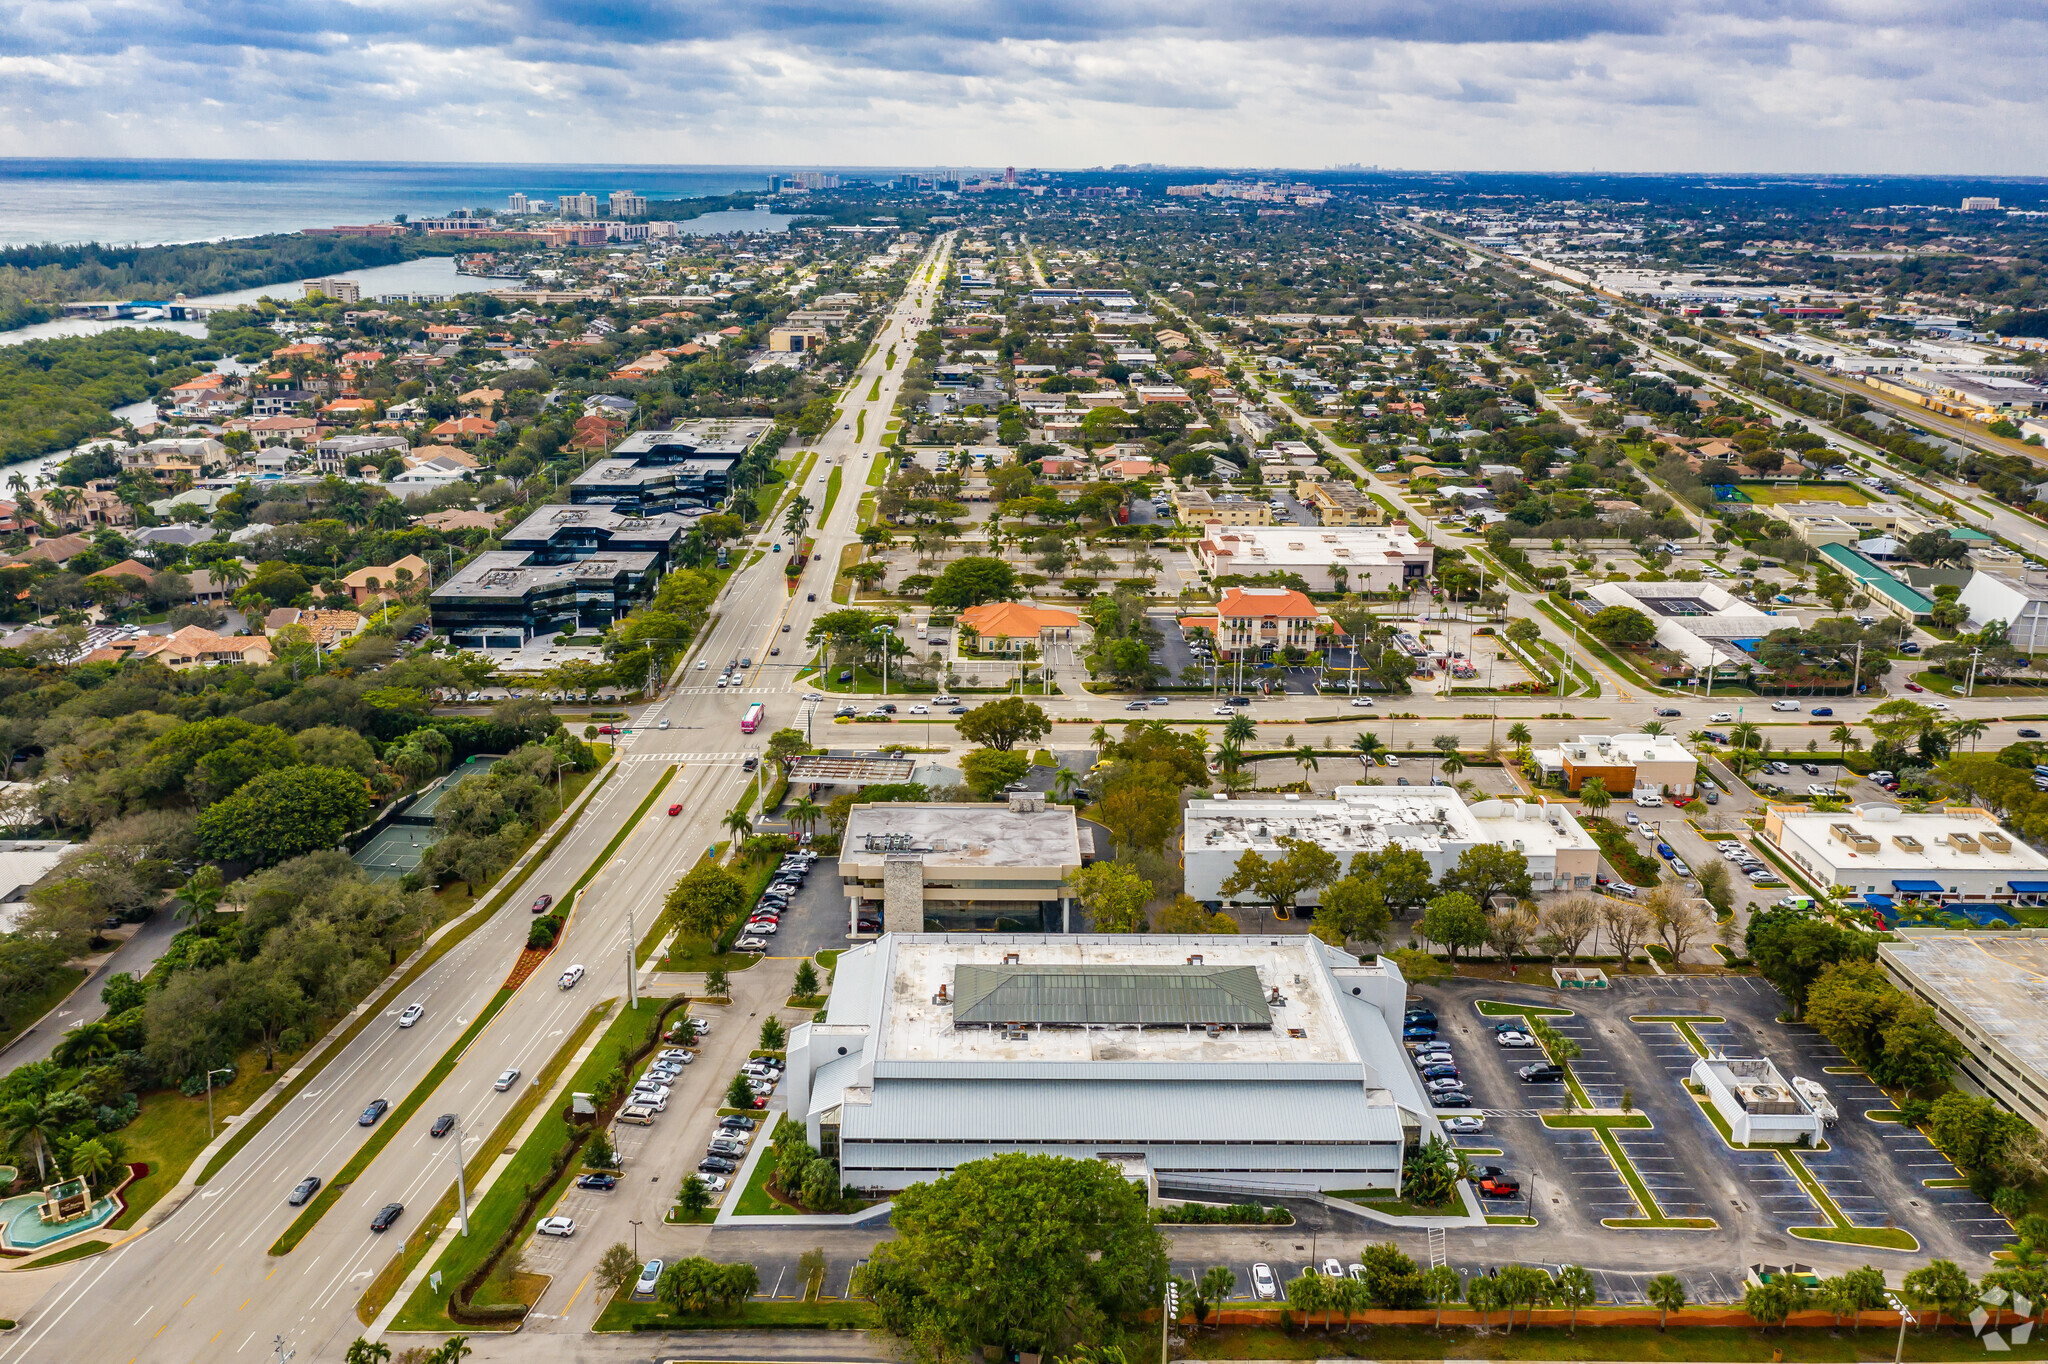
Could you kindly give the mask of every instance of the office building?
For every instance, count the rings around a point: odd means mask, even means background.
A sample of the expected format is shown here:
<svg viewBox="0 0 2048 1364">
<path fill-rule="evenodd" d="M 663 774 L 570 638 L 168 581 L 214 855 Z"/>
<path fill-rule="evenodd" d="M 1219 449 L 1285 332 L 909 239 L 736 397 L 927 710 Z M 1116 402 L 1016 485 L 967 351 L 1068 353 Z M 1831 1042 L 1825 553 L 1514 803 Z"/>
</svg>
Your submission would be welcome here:
<svg viewBox="0 0 2048 1364">
<path fill-rule="evenodd" d="M 1194 547 L 1198 562 L 1214 576 L 1239 575 L 1253 578 L 1266 573 L 1298 574 L 1311 592 L 1398 592 L 1429 578 L 1435 549 L 1403 530 L 1365 526 L 1231 526 L 1219 523 L 1205 526 L 1204 538 Z"/>
<path fill-rule="evenodd" d="M 1004 931 L 1066 931 L 1072 924 L 1066 879 L 1092 857 L 1072 806 L 1047 805 L 1043 792 L 1013 792 L 1006 804 L 886 803 L 854 806 L 841 844 L 840 872 L 849 900 L 849 925 L 856 932 L 862 918 L 879 918 L 885 932 L 961 929 Z"/>
<path fill-rule="evenodd" d="M 1859 897 L 1880 910 L 1889 910 L 1898 899 L 1938 903 L 1964 914 L 2006 903 L 2040 904 L 2048 899 L 2048 860 L 2023 840 L 2006 832 L 1986 809 L 1956 806 L 1913 814 L 1887 802 L 1872 801 L 1840 813 L 1818 813 L 1801 806 L 1770 806 L 1762 833 L 1814 882 Z"/>
<path fill-rule="evenodd" d="M 482 552 L 434 591 L 430 599 L 432 626 L 458 648 L 519 648 L 539 637 L 573 633 L 598 633 L 607 629 L 650 592 L 661 571 L 661 556 L 653 552 L 595 553 L 573 560 L 542 562 L 532 551 L 507 549 Z"/>
<path fill-rule="evenodd" d="M 613 218 L 635 218 L 644 217 L 647 212 L 647 201 L 644 196 L 629 190 L 614 190 L 609 195 L 609 212 Z"/>
<path fill-rule="evenodd" d="M 1015 1152 L 1108 1160 L 1154 1192 L 1191 1197 L 1261 1185 L 1399 1191 L 1404 1151 L 1441 1130 L 1397 1039 L 1407 982 L 1387 958 L 1361 960 L 1307 935 L 1144 937 L 892 933 L 840 955 L 824 1020 L 799 1024 L 790 1036 L 783 1093 L 809 1139 L 858 1188 L 883 1192 L 936 1178 L 967 1162 Z"/>
<path fill-rule="evenodd" d="M 329 300 L 353 305 L 361 302 L 360 282 L 341 278 L 307 279 L 302 284 L 303 296 L 310 299 L 320 295 Z"/>
<path fill-rule="evenodd" d="M 1956 1067 L 1961 1085 L 1992 1098 L 2042 1130 L 2048 1130 L 2048 983 L 2048 940 L 2033 933 L 1940 932 L 1909 930 L 1896 940 L 1878 943 L 1878 957 L 1895 985 L 1932 1008 L 1941 1024 L 1962 1043 L 1968 1055 Z"/>
<path fill-rule="evenodd" d="M 501 537 L 503 548 L 528 552 L 535 564 L 556 564 L 572 562 L 605 553 L 646 553 L 656 556 L 656 573 L 666 570 L 683 538 L 689 533 L 701 513 L 665 512 L 637 515 L 608 506 L 543 505 Z"/>
<path fill-rule="evenodd" d="M 1262 902 L 1250 892 L 1226 897 L 1221 888 L 1246 850 L 1270 859 L 1283 854 L 1282 837 L 1300 839 L 1329 850 L 1347 864 L 1354 854 L 1400 847 L 1421 853 L 1435 878 L 1454 867 L 1467 849 L 1484 844 L 1509 848 L 1525 856 L 1536 892 L 1589 888 L 1600 864 L 1597 845 L 1566 808 L 1543 800 L 1489 799 L 1470 805 L 1451 787 L 1341 786 L 1328 799 L 1285 797 L 1193 800 L 1183 813 L 1186 893 L 1213 908 L 1257 909 Z M 1313 890 L 1301 899 L 1309 907 L 1320 901 Z"/>
<path fill-rule="evenodd" d="M 731 493 L 734 471 L 751 448 L 773 429 L 768 419 L 744 418 L 736 419 L 703 419 L 681 423 L 670 431 L 638 431 L 617 442 L 610 454 L 576 477 L 569 485 L 571 503 L 578 506 L 607 506 L 626 514 L 645 515 L 715 507 Z"/>
<path fill-rule="evenodd" d="M 1273 513 L 1268 502 L 1235 493 L 1212 494 L 1201 488 L 1175 488 L 1171 495 L 1176 515 L 1184 525 L 1203 526 L 1213 523 L 1234 527 L 1267 526 L 1273 524 Z"/>
<path fill-rule="evenodd" d="M 1598 778 L 1610 794 L 1627 800 L 1637 790 L 1668 796 L 1689 796 L 1694 794 L 1698 762 L 1674 735 L 1636 733 L 1619 735 L 1583 735 L 1556 748 L 1531 751 L 1540 778 L 1547 780 L 1562 776 L 1569 792 L 1577 794 L 1588 779 Z"/>
</svg>

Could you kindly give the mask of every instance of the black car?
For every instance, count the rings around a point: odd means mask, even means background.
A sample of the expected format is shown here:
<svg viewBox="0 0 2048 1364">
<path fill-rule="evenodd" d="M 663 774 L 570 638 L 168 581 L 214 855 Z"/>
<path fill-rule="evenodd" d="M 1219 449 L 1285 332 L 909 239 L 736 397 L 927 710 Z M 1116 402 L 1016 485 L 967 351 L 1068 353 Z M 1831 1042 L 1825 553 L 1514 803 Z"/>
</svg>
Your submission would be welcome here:
<svg viewBox="0 0 2048 1364">
<path fill-rule="evenodd" d="M 699 1174 L 731 1175 L 736 1171 L 738 1165 L 732 1160 L 716 1156 L 708 1156 L 696 1167 Z"/>
<path fill-rule="evenodd" d="M 290 1206 L 302 1206 L 321 1188 L 322 1180 L 317 1176 L 308 1176 L 297 1184 L 288 1197 L 287 1201 Z"/>
<path fill-rule="evenodd" d="M 1456 1092 L 1451 1092 L 1431 1097 L 1431 1105 L 1436 1109 L 1471 1108 L 1477 1106 L 1468 1094 Z"/>
<path fill-rule="evenodd" d="M 2037 739 L 2041 737 L 2041 731 L 2031 728 L 2022 728 L 2017 731 L 2018 737 L 2026 739 Z"/>
<path fill-rule="evenodd" d="M 359 1118 L 359 1125 L 367 1127 L 375 1124 L 390 1107 L 389 1100 L 382 1098 L 375 1100 L 367 1107 Z"/>
<path fill-rule="evenodd" d="M 1435 1027 L 1438 1023 L 1438 1018 L 1432 1010 L 1425 1008 L 1415 1008 L 1407 1010 L 1404 1016 L 1404 1027 L 1419 1024 Z"/>
<path fill-rule="evenodd" d="M 1491 1164 L 1473 1164 L 1468 1167 L 1470 1176 L 1474 1181 L 1489 1178 L 1498 1178 L 1506 1175 L 1502 1166 Z"/>
<path fill-rule="evenodd" d="M 1655 709 L 1655 715 L 1661 718 L 1676 717 L 1681 715 L 1681 711 L 1676 708 L 1664 707 Z"/>
<path fill-rule="evenodd" d="M 1538 1063 L 1521 1067 L 1517 1073 L 1524 1082 L 1533 1083 L 1548 1083 L 1561 1082 L 1564 1078 L 1564 1071 L 1559 1065 L 1547 1063 Z"/>
<path fill-rule="evenodd" d="M 963 715 L 968 713 L 969 708 L 963 705 L 956 705 L 948 709 L 947 713 L 951 715 Z"/>
<path fill-rule="evenodd" d="M 1231 706 L 1249 706 L 1252 699 L 1248 696 L 1232 696 L 1227 699 L 1225 704 Z"/>
<path fill-rule="evenodd" d="M 816 596 L 815 592 L 807 593 L 807 601 L 814 602 L 816 601 Z"/>
<path fill-rule="evenodd" d="M 758 1121 L 752 1118 L 740 1115 L 731 1115 L 722 1119 L 718 1125 L 721 1129 L 739 1131 L 751 1131 L 758 1127 Z"/>
<path fill-rule="evenodd" d="M 390 1228 L 402 1214 L 404 1209 L 402 1204 L 394 1202 L 383 1206 L 373 1218 L 370 1227 L 373 1232 L 381 1233 Z"/>
<path fill-rule="evenodd" d="M 430 1135 L 437 1139 L 445 1137 L 454 1127 L 457 1119 L 455 1114 L 444 1114 L 437 1118 L 430 1130 Z"/>
<path fill-rule="evenodd" d="M 615 1188 L 618 1182 L 617 1175 L 607 1172 L 591 1172 L 582 1176 L 576 1181 L 579 1188 L 588 1190 L 609 1191 Z"/>
</svg>

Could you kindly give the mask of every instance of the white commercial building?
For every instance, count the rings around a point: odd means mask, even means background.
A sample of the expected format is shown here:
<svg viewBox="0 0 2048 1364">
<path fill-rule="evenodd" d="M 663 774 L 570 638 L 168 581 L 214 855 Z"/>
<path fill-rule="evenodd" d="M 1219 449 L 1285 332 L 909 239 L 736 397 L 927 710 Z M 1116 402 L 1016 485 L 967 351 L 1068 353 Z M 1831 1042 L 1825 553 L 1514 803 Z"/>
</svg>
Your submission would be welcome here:
<svg viewBox="0 0 2048 1364">
<path fill-rule="evenodd" d="M 1074 808 L 1047 804 L 1044 791 L 1014 792 L 1007 803 L 884 803 L 853 806 L 842 842 L 839 869 L 849 901 L 850 930 L 857 932 L 862 918 L 879 918 L 884 932 L 900 933 L 939 929 L 1065 931 L 1069 926 L 1068 878 L 1087 861 Z"/>
<path fill-rule="evenodd" d="M 1986 809 L 1960 806 L 1912 814 L 1891 803 L 1865 802 L 1844 813 L 1816 813 L 1804 807 L 1773 806 L 1767 811 L 1763 834 L 1814 881 L 1861 897 L 1881 910 L 1900 898 L 1952 904 L 1960 912 L 1969 913 L 1969 902 L 2038 904 L 2048 897 L 2048 859 L 2021 839 L 2006 832 Z"/>
<path fill-rule="evenodd" d="M 1454 867 L 1467 849 L 1485 844 L 1511 848 L 1527 859 L 1533 888 L 1538 892 L 1590 888 L 1598 869 L 1599 850 L 1589 834 L 1564 807 L 1549 802 L 1493 799 L 1470 805 L 1451 787 L 1341 786 L 1330 799 L 1275 798 L 1194 800 L 1184 811 L 1185 884 L 1188 895 L 1207 904 L 1252 906 L 1262 902 L 1249 893 L 1229 898 L 1220 889 L 1245 851 L 1271 858 L 1282 855 L 1281 837 L 1300 839 L 1327 849 L 1347 865 L 1352 855 L 1399 846 L 1422 854 L 1435 878 Z M 1317 904 L 1319 896 L 1313 890 L 1300 897 L 1304 906 Z"/>
<path fill-rule="evenodd" d="M 1794 613 L 1762 610 L 1711 583 L 1665 582 L 1594 583 L 1587 592 L 1598 608 L 1620 605 L 1646 614 L 1656 626 L 1655 644 L 1682 657 L 1694 670 L 1721 669 L 1746 670 L 1754 661 L 1749 652 L 1761 638 L 1775 630 L 1800 627 L 1800 618 Z"/>
<path fill-rule="evenodd" d="M 1694 1062 L 1691 1074 L 1730 1129 L 1730 1138 L 1736 1145 L 1820 1143 L 1825 1123 L 1768 1059 L 1734 1058 L 1714 1054 Z"/>
<path fill-rule="evenodd" d="M 1108 1159 L 1165 1189 L 1283 1187 L 1398 1190 L 1405 1148 L 1441 1131 L 1398 1040 L 1407 984 L 1391 960 L 1362 961 L 1305 934 L 1215 936 L 891 934 L 840 955 L 825 1018 L 792 1029 L 784 1088 L 790 1111 L 822 1154 L 837 1161 L 845 1184 L 883 1192 L 938 1177 L 966 1162 L 1011 1152 Z"/>
<path fill-rule="evenodd" d="M 1401 529 L 1364 526 L 1231 526 L 1220 523 L 1207 524 L 1195 551 L 1201 566 L 1217 577 L 1228 574 L 1254 576 L 1266 573 L 1298 573 L 1311 592 L 1397 592 L 1430 576 L 1434 549 Z"/>
<path fill-rule="evenodd" d="M 2039 1128 L 2048 1131 L 2048 936 L 2037 930 L 2006 933 L 1905 931 L 1897 940 L 1878 944 L 1879 959 L 1898 987 L 1933 1008 L 1940 1023 L 1962 1043 L 1968 1054 L 1957 1066 L 1963 1084 L 1998 1101 Z"/>
<path fill-rule="evenodd" d="M 1577 794 L 1587 779 L 1598 777 L 1609 794 L 1626 798 L 1638 791 L 1679 797 L 1694 794 L 1699 761 L 1674 735 L 1634 733 L 1619 735 L 1582 735 L 1553 749 L 1532 750 L 1532 757 L 1542 778 L 1564 777 L 1567 791 Z"/>
<path fill-rule="evenodd" d="M 1980 628 L 1993 621 L 2005 622 L 2013 647 L 2029 653 L 2048 650 L 2048 575 L 2037 572 L 2014 574 L 1979 569 L 1964 587 L 1958 600 L 1969 611 L 1971 623 Z"/>
</svg>

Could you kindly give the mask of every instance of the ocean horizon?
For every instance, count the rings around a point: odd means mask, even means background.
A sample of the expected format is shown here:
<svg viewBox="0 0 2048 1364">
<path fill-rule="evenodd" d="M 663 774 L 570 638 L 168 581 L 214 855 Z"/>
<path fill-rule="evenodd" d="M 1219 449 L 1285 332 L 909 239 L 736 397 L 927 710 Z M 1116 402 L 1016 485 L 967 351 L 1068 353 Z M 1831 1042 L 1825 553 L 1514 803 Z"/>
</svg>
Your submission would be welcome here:
<svg viewBox="0 0 2048 1364">
<path fill-rule="evenodd" d="M 77 158 L 0 158 L 0 247 L 54 244 L 156 245 L 216 240 L 407 216 L 439 215 L 458 208 L 502 208 L 513 191 L 551 200 L 564 193 L 590 192 L 602 198 L 614 189 L 630 189 L 656 201 L 701 198 L 765 190 L 767 174 L 819 169 L 858 177 L 902 173 L 894 168 L 616 164 L 454 163 Z"/>
</svg>

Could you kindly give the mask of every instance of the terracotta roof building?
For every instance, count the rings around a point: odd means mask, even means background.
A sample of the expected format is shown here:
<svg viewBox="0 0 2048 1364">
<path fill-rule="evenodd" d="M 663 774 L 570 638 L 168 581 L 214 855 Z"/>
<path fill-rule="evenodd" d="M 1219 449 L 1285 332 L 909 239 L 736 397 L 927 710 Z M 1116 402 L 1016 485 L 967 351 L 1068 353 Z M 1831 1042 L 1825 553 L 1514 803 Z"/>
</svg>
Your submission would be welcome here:
<svg viewBox="0 0 2048 1364">
<path fill-rule="evenodd" d="M 1219 624 L 1217 645 L 1218 657 L 1229 661 L 1243 654 L 1266 659 L 1280 649 L 1293 648 L 1306 652 L 1314 649 L 1319 611 L 1304 593 L 1284 588 L 1230 588 L 1226 589 L 1217 610 Z"/>
<path fill-rule="evenodd" d="M 958 623 L 963 629 L 975 632 L 977 650 L 981 652 L 1016 652 L 1028 643 L 1037 643 L 1049 639 L 1068 639 L 1081 623 L 1080 617 L 1072 611 L 1013 602 L 992 602 L 971 607 L 959 614 Z"/>
</svg>

